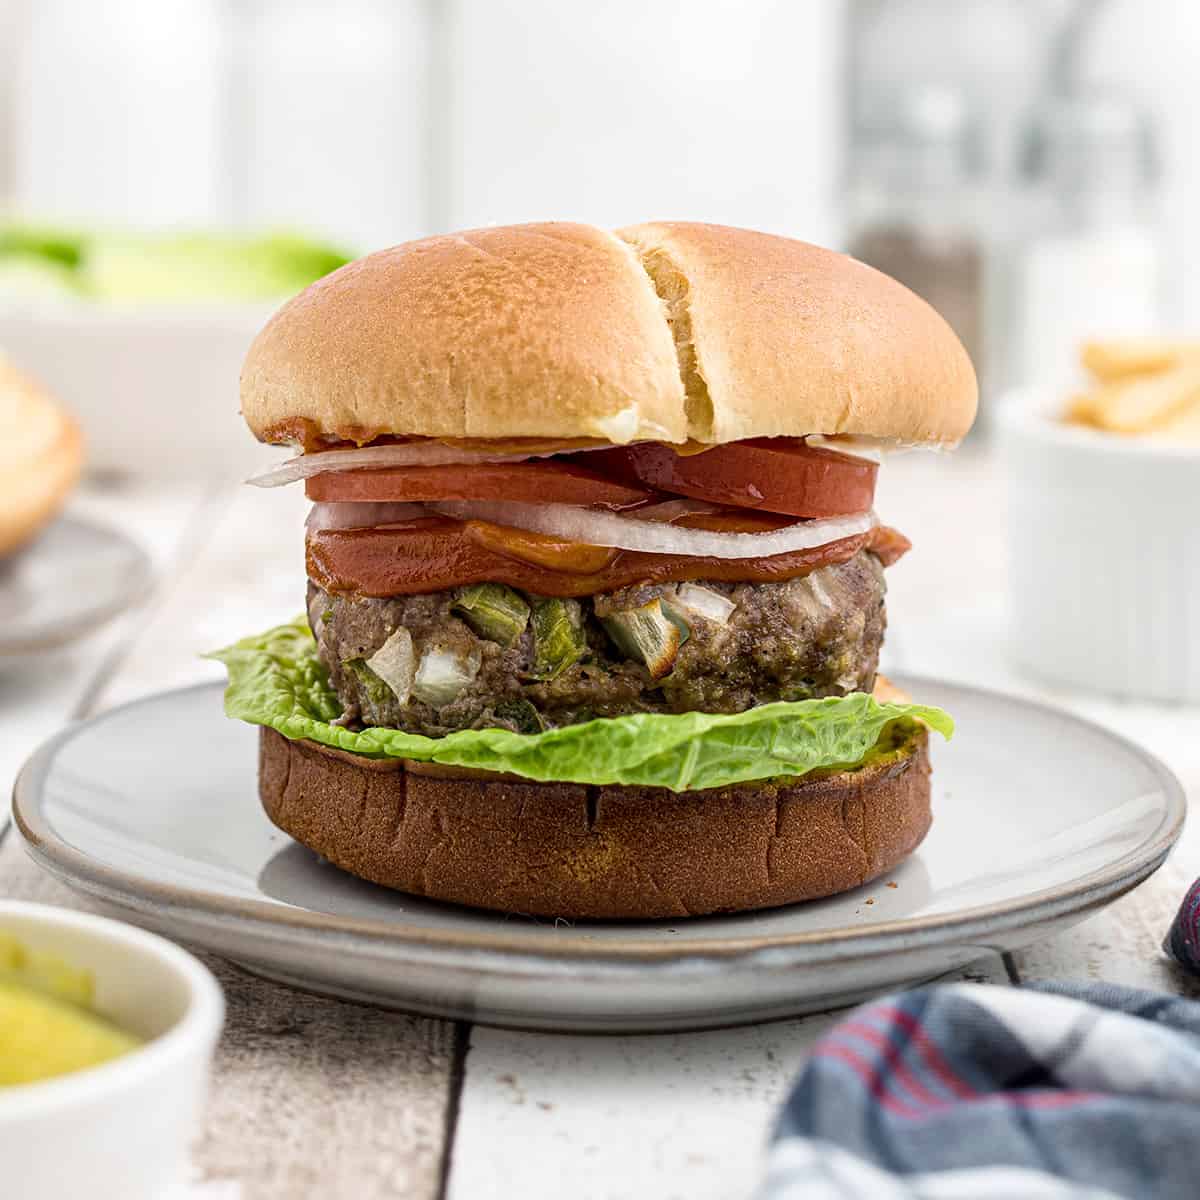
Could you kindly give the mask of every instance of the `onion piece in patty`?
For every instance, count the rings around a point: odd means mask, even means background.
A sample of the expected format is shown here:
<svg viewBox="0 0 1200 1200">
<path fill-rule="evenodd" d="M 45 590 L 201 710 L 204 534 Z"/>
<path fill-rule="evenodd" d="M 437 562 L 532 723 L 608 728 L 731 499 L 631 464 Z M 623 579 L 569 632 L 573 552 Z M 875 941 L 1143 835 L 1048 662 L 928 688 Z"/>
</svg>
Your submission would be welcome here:
<svg viewBox="0 0 1200 1200">
<path fill-rule="evenodd" d="M 721 593 L 694 583 L 687 582 L 680 585 L 676 590 L 677 603 L 686 610 L 699 615 L 720 625 L 726 624 L 736 607 L 735 603 Z"/>
</svg>

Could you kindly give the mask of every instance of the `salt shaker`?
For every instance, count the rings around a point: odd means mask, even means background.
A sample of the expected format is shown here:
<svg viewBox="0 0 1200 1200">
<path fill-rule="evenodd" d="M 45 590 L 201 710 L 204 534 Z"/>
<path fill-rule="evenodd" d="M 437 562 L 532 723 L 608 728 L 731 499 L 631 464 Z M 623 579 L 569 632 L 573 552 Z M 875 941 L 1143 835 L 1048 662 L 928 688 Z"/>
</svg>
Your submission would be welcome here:
<svg viewBox="0 0 1200 1200">
<path fill-rule="evenodd" d="M 983 320 L 983 259 L 978 198 L 982 153 L 981 127 L 966 98 L 959 91 L 941 86 L 923 85 L 875 96 L 857 122 L 849 203 L 850 213 L 849 251 L 855 257 L 898 279 L 936 308 L 956 332 L 981 375 Z"/>
</svg>

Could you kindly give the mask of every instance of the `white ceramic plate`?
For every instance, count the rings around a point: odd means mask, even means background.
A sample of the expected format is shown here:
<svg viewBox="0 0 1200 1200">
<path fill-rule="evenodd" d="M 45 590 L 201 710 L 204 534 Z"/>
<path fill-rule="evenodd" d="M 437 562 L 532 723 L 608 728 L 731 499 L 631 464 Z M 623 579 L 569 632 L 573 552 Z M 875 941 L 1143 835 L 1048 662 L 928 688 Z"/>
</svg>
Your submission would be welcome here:
<svg viewBox="0 0 1200 1200">
<path fill-rule="evenodd" d="M 223 717 L 218 684 L 150 696 L 64 731 L 39 750 L 18 779 L 13 812 L 34 856 L 43 866 L 121 917 L 209 949 L 265 975 L 310 989 L 440 1015 L 513 1026 L 600 1031 L 666 1030 L 734 1024 L 833 1007 L 962 967 L 989 951 L 1013 949 L 1082 918 L 1140 882 L 1160 864 L 1182 828 L 1186 803 L 1178 783 L 1161 764 L 1130 743 L 1058 710 L 963 687 L 916 679 L 901 681 L 914 695 L 952 711 L 960 727 L 952 744 L 935 746 L 935 824 L 921 850 L 894 874 L 841 897 L 754 914 L 640 923 L 558 923 L 504 916 L 415 899 L 358 880 L 326 864 L 270 826 L 256 799 L 256 730 Z"/>
<path fill-rule="evenodd" d="M 33 656 L 62 646 L 88 634 L 144 596 L 151 579 L 150 562 L 142 550 L 122 533 L 69 516 L 57 519 L 30 544 L 11 557 L 0 561 L 0 671 L 24 664 Z"/>
</svg>

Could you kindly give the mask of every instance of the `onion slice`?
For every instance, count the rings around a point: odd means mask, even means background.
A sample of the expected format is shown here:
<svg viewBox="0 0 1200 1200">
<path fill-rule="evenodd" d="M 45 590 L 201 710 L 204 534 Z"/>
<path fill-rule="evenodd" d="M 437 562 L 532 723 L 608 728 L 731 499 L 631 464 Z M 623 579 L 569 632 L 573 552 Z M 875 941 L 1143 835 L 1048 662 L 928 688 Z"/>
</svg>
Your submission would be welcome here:
<svg viewBox="0 0 1200 1200">
<path fill-rule="evenodd" d="M 311 531 L 352 529 L 385 525 L 429 515 L 425 506 L 416 503 L 394 502 L 318 502 L 313 504 L 305 523 L 306 528 Z"/>
<path fill-rule="evenodd" d="M 818 520 L 802 521 L 765 533 L 729 533 L 680 528 L 662 522 L 641 520 L 581 507 L 558 504 L 535 505 L 515 502 L 437 502 L 426 505 L 429 510 L 462 520 L 483 520 L 580 543 L 650 553 L 731 559 L 755 558 L 810 549 L 870 531 L 878 522 L 874 512 Z"/>
<path fill-rule="evenodd" d="M 295 456 L 246 480 L 249 485 L 267 488 L 282 486 L 325 472 L 391 467 L 518 463 L 533 459 L 552 457 L 565 452 L 560 448 L 525 454 L 497 454 L 445 445 L 435 440 L 427 441 L 314 452 Z M 585 453 L 590 449 L 611 448 L 602 444 L 594 447 L 580 447 L 570 453 Z"/>
</svg>

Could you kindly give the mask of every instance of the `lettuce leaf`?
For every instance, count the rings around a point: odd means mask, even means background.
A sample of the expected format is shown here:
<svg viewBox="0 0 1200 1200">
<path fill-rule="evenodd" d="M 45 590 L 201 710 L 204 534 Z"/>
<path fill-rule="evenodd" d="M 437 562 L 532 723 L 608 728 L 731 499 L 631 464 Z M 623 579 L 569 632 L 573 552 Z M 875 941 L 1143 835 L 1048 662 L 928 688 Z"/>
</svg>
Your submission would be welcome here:
<svg viewBox="0 0 1200 1200">
<path fill-rule="evenodd" d="M 228 716 L 275 729 L 290 739 L 305 739 L 371 757 L 407 759 L 515 774 L 532 780 L 661 787 L 676 791 L 701 790 L 773 778 L 801 776 L 816 769 L 859 765 L 892 721 L 918 719 L 949 738 L 954 730 L 951 718 L 937 707 L 879 702 L 863 692 L 844 697 L 767 704 L 738 714 L 640 714 L 601 719 L 535 734 L 521 734 L 499 729 L 463 730 L 436 739 L 377 726 L 355 731 L 331 724 L 341 710 L 303 618 L 249 638 L 208 656 L 224 663 L 230 673 L 224 708 Z"/>
</svg>

